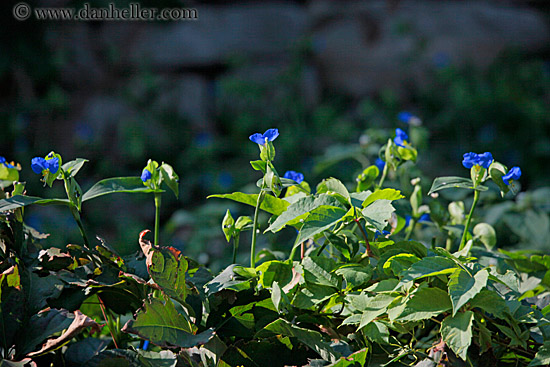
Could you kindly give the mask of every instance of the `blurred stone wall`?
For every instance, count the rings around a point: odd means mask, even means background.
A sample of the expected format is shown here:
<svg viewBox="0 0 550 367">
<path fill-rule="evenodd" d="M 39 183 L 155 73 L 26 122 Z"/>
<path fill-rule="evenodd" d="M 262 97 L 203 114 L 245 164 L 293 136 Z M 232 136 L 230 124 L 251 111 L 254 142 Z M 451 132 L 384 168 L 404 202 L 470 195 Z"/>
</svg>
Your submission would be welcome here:
<svg viewBox="0 0 550 367">
<path fill-rule="evenodd" d="M 545 15 L 524 1 L 397 1 L 381 0 L 359 1 L 329 1 L 317 0 L 306 2 L 263 1 L 259 2 L 233 2 L 229 5 L 190 3 L 199 12 L 199 19 L 165 23 L 118 21 L 93 23 L 50 21 L 47 27 L 45 43 L 54 55 L 60 55 L 59 69 L 63 88 L 69 97 L 70 112 L 57 128 L 37 129 L 37 134 L 52 139 L 69 134 L 84 134 L 90 128 L 108 141 L 114 127 L 122 119 L 138 112 L 122 95 L 139 100 L 147 100 L 147 80 L 142 79 L 145 71 L 160 94 L 148 102 L 152 108 L 165 109 L 190 122 L 190 128 L 210 130 L 216 112 L 219 77 L 231 73 L 245 80 L 262 82 L 284 71 L 292 60 L 292 53 L 301 42 L 309 44 L 310 56 L 303 71 L 302 93 L 308 103 L 314 104 L 323 91 L 330 90 L 356 98 L 377 93 L 383 88 L 392 88 L 405 94 L 409 85 L 423 85 L 429 82 L 427 71 L 450 64 L 457 65 L 468 63 L 482 67 L 488 65 L 505 49 L 514 48 L 526 52 L 537 52 L 548 47 L 550 39 L 549 27 Z M 63 1 L 41 0 L 42 6 L 63 6 Z M 248 61 L 235 68 L 230 67 L 234 59 Z"/>
</svg>

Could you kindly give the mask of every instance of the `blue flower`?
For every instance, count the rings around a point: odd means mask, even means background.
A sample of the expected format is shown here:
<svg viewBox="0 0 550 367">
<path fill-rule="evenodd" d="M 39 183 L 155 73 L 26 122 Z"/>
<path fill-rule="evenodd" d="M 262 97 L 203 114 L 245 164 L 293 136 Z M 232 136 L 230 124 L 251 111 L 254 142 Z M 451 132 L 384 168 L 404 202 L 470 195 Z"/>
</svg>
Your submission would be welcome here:
<svg viewBox="0 0 550 367">
<path fill-rule="evenodd" d="M 464 167 L 469 169 L 475 166 L 480 166 L 484 168 L 488 169 L 493 161 L 493 157 L 491 153 L 487 152 L 480 154 L 478 154 L 471 152 L 464 154 L 462 163 Z"/>
<path fill-rule="evenodd" d="M 431 222 L 431 219 L 430 214 L 426 213 L 424 214 L 422 214 L 418 220 L 418 222 Z"/>
<path fill-rule="evenodd" d="M 405 228 L 408 227 L 412 218 L 410 215 L 406 215 L 405 220 L 406 220 L 405 227 Z"/>
<path fill-rule="evenodd" d="M 414 117 L 415 116 L 411 113 L 407 111 L 403 111 L 398 114 L 398 119 L 402 122 L 407 123 L 411 120 L 410 119 Z"/>
<path fill-rule="evenodd" d="M 150 171 L 146 169 L 144 169 L 141 176 L 141 180 L 144 182 L 145 182 L 151 179 L 152 175 Z"/>
<path fill-rule="evenodd" d="M 521 176 L 522 173 L 520 168 L 518 167 L 512 167 L 508 172 L 508 173 L 502 176 L 502 178 L 505 184 L 508 185 L 510 184 L 509 180 L 518 180 Z"/>
<path fill-rule="evenodd" d="M 56 157 L 45 160 L 47 159 L 40 157 L 36 157 L 31 160 L 31 167 L 34 172 L 38 174 L 42 174 L 45 170 L 49 170 L 53 174 L 57 173 L 59 166 L 59 159 Z"/>
<path fill-rule="evenodd" d="M 251 141 L 256 143 L 260 145 L 265 145 L 268 141 L 272 141 L 276 139 L 279 135 L 279 133 L 278 129 L 274 128 L 270 129 L 268 129 L 264 134 L 256 133 L 251 135 L 249 138 Z"/>
<path fill-rule="evenodd" d="M 386 230 L 383 230 L 382 233 L 379 231 L 377 229 L 374 235 L 374 240 L 378 240 L 376 239 L 381 235 L 385 236 L 384 237 L 390 234 L 390 232 Z"/>
<path fill-rule="evenodd" d="M 397 128 L 396 131 L 396 136 L 394 139 L 394 143 L 399 146 L 404 147 L 408 144 L 408 136 L 406 132 L 399 128 Z"/>
<path fill-rule="evenodd" d="M 304 175 L 301 173 L 297 172 L 290 170 L 292 171 L 289 171 L 285 172 L 284 177 L 283 175 L 284 178 L 293 180 L 299 184 L 304 181 Z"/>
<path fill-rule="evenodd" d="M 0 156 L 0 164 L 4 164 L 5 167 L 9 168 L 13 168 L 15 167 L 11 164 L 7 163 L 5 157 L 1 156 Z"/>
<path fill-rule="evenodd" d="M 385 166 L 385 162 L 382 159 L 378 158 L 377 158 L 374 163 L 377 168 L 378 168 L 380 172 L 382 172 Z"/>
</svg>

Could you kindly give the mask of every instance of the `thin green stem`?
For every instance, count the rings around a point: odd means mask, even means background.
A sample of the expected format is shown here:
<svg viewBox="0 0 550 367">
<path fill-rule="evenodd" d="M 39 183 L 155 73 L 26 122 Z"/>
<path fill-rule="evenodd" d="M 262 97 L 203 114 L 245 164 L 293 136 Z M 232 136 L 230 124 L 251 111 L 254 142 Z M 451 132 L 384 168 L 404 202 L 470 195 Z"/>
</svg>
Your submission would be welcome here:
<svg viewBox="0 0 550 367">
<path fill-rule="evenodd" d="M 77 208 L 72 204 L 69 204 L 71 213 L 73 216 L 79 228 L 82 238 L 83 236 L 84 243 L 87 248 L 90 248 L 90 244 L 86 233 Z"/>
<path fill-rule="evenodd" d="M 407 241 L 409 240 L 414 230 L 414 228 L 416 224 L 416 219 L 412 218 L 411 218 L 409 226 L 407 229 L 406 235 L 404 240 Z"/>
<path fill-rule="evenodd" d="M 255 256 L 257 232 L 258 221 L 259 209 L 265 195 L 265 191 L 263 191 L 261 191 L 258 195 L 257 201 L 254 214 L 252 233 L 251 250 L 251 267 L 255 269 Z M 262 185 L 262 190 L 263 190 L 263 183 Z"/>
<path fill-rule="evenodd" d="M 239 235 L 238 233 L 234 235 L 233 240 L 233 256 L 232 263 L 235 264 L 236 264 L 236 260 L 238 249 L 240 233 Z"/>
<path fill-rule="evenodd" d="M 381 188 L 384 182 L 387 175 L 388 169 L 388 164 L 386 163 L 383 170 L 381 178 L 378 185 L 378 188 Z"/>
<path fill-rule="evenodd" d="M 160 223 L 160 218 L 161 198 L 161 194 L 159 193 L 155 193 L 154 195 L 155 207 L 155 222 L 154 241 L 154 245 L 157 246 L 159 241 Z"/>
<path fill-rule="evenodd" d="M 480 194 L 479 190 L 475 190 L 474 193 L 474 199 L 472 204 L 471 209 L 467 217 L 466 222 L 460 244 L 459 248 L 459 252 L 460 251 L 465 247 L 467 235 L 473 214 L 475 208 L 479 200 Z"/>
</svg>

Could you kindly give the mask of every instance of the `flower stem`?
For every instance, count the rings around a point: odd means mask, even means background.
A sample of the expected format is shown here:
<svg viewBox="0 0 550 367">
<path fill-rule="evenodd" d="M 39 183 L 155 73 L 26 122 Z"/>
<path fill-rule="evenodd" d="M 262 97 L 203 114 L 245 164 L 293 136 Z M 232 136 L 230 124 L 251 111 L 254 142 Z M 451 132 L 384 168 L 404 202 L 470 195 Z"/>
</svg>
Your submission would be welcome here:
<svg viewBox="0 0 550 367">
<path fill-rule="evenodd" d="M 466 242 L 466 238 L 469 228 L 473 214 L 475 208 L 477 203 L 479 200 L 480 193 L 477 189 L 474 192 L 474 199 L 472 204 L 471 209 L 467 217 L 466 222 L 460 244 L 459 249 L 460 252 L 465 246 Z"/>
<path fill-rule="evenodd" d="M 387 175 L 388 167 L 388 165 L 387 162 L 384 166 L 384 167 L 381 178 L 378 185 L 378 188 L 381 188 L 384 182 Z"/>
<path fill-rule="evenodd" d="M 414 230 L 414 228 L 416 224 L 416 219 L 412 218 L 411 219 L 408 229 L 407 227 L 407 232 L 404 240 L 407 241 L 409 240 Z"/>
<path fill-rule="evenodd" d="M 69 204 L 71 213 L 73 216 L 79 228 L 82 238 L 83 236 L 84 243 L 87 248 L 91 248 L 90 247 L 89 241 L 87 236 L 82 222 L 79 213 L 77 209 L 73 204 Z"/>
<path fill-rule="evenodd" d="M 238 251 L 239 239 L 240 235 L 238 234 L 236 234 L 233 238 L 233 258 L 232 263 L 235 264 L 236 264 L 237 251 Z"/>
<path fill-rule="evenodd" d="M 159 193 L 155 193 L 154 195 L 155 207 L 155 224 L 154 241 L 154 245 L 157 246 L 159 241 L 160 221 L 160 216 L 161 198 L 161 194 Z"/>
<path fill-rule="evenodd" d="M 258 221 L 259 208 L 263 200 L 265 195 L 265 191 L 263 191 L 261 191 L 258 195 L 254 215 L 253 226 L 252 230 L 251 253 L 251 267 L 255 269 L 255 258 L 256 240 Z M 262 185 L 262 190 L 263 190 L 263 183 Z"/>
</svg>

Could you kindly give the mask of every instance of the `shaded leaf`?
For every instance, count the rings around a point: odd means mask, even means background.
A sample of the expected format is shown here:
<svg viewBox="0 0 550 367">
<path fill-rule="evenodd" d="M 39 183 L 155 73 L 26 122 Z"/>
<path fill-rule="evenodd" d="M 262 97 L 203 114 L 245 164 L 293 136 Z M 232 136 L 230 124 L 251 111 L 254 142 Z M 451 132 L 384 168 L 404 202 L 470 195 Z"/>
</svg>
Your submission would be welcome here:
<svg viewBox="0 0 550 367">
<path fill-rule="evenodd" d="M 443 320 L 440 331 L 443 339 L 456 355 L 460 357 L 461 359 L 466 360 L 467 352 L 472 340 L 472 325 L 474 316 L 472 311 L 468 311 L 464 312 L 460 312 L 454 316 L 448 316 Z"/>
<path fill-rule="evenodd" d="M 386 199 L 379 199 L 374 202 L 362 210 L 363 215 L 368 222 L 378 230 L 381 231 L 386 227 L 390 218 L 392 214 L 395 210 L 393 206 L 391 205 L 391 201 Z"/>
<path fill-rule="evenodd" d="M 83 194 L 82 198 L 82 202 L 106 195 L 116 193 L 141 193 L 164 192 L 161 190 L 154 190 L 143 185 L 143 181 L 138 177 L 117 177 L 102 180 L 93 185 L 90 189 Z"/>
<path fill-rule="evenodd" d="M 451 309 L 452 305 L 448 294 L 444 291 L 438 288 L 421 288 L 413 294 L 413 295 L 406 303 L 405 307 L 401 313 L 396 319 L 398 321 L 416 321 L 430 318 L 438 315 Z"/>
<path fill-rule="evenodd" d="M 451 274 L 448 285 L 450 295 L 453 306 L 453 315 L 455 315 L 459 309 L 481 291 L 487 285 L 487 281 L 489 274 L 487 270 L 482 270 L 472 276 L 462 269 L 456 269 L 454 273 Z"/>
<path fill-rule="evenodd" d="M 474 189 L 472 180 L 468 178 L 459 177 L 453 176 L 448 176 L 446 177 L 439 177 L 434 180 L 430 190 L 427 195 L 429 195 L 440 190 L 450 188 L 458 188 L 469 189 L 480 191 L 484 191 L 488 190 L 488 187 L 481 185 L 479 185 Z"/>
<path fill-rule="evenodd" d="M 312 210 L 305 220 L 304 224 L 301 228 L 294 246 L 297 246 L 301 243 L 311 238 L 329 228 L 339 222 L 346 213 L 346 210 L 338 207 L 330 206 L 322 206 Z"/>
</svg>

